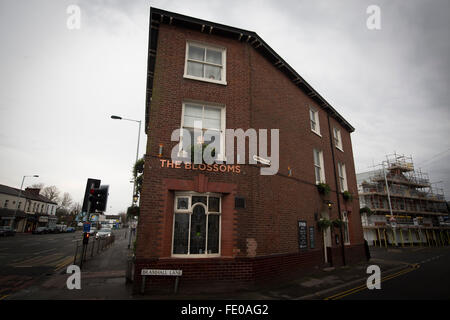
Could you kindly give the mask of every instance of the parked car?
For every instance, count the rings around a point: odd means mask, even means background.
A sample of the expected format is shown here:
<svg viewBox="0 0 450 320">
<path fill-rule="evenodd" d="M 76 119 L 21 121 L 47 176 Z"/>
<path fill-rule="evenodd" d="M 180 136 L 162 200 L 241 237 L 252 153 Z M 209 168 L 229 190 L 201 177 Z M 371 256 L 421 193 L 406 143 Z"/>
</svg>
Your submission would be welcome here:
<svg viewBox="0 0 450 320">
<path fill-rule="evenodd" d="M 90 236 L 96 236 L 97 232 L 97 229 L 92 227 L 90 229 Z"/>
<path fill-rule="evenodd" d="M 49 233 L 49 229 L 46 227 L 37 227 L 36 229 L 31 232 L 34 234 L 44 234 Z"/>
<path fill-rule="evenodd" d="M 15 234 L 15 230 L 10 226 L 1 226 L 0 229 L 0 236 L 14 236 Z"/>
<path fill-rule="evenodd" d="M 48 229 L 47 227 L 48 233 L 59 233 L 59 229 L 55 227 L 49 227 Z"/>
<path fill-rule="evenodd" d="M 113 231 L 109 228 L 103 228 L 99 230 L 96 234 L 96 239 L 102 238 L 106 238 L 111 236 L 112 232 Z"/>
<path fill-rule="evenodd" d="M 65 230 L 65 232 L 69 233 L 70 232 L 75 232 L 75 228 L 73 227 L 67 227 Z"/>
<path fill-rule="evenodd" d="M 57 224 L 56 227 L 58 230 L 58 232 L 66 232 L 67 226 L 63 224 Z"/>
</svg>

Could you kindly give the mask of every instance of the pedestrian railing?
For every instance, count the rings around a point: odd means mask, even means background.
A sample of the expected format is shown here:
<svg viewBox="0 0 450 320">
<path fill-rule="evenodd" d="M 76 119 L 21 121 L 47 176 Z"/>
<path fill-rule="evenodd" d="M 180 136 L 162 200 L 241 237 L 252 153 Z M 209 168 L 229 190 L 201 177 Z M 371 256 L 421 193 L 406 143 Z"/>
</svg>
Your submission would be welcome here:
<svg viewBox="0 0 450 320">
<path fill-rule="evenodd" d="M 103 251 L 108 248 L 114 243 L 115 239 L 115 235 L 111 233 L 111 236 L 107 237 L 102 237 L 90 239 L 87 245 L 84 245 L 82 239 L 76 241 L 76 245 L 73 264 L 81 267 L 83 263 L 96 255 L 100 254 Z"/>
</svg>

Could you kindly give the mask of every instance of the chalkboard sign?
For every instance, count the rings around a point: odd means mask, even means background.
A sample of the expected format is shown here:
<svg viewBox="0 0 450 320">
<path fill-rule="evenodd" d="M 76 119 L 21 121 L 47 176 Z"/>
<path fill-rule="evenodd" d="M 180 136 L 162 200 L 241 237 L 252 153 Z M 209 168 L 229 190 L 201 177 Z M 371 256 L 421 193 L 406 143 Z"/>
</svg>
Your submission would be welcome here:
<svg viewBox="0 0 450 320">
<path fill-rule="evenodd" d="M 310 244 L 310 248 L 314 249 L 315 247 L 315 236 L 314 227 L 312 226 L 309 227 Z"/>
<path fill-rule="evenodd" d="M 308 245 L 307 238 L 307 225 L 306 221 L 298 221 L 299 242 L 299 248 L 302 249 L 307 249 Z"/>
</svg>

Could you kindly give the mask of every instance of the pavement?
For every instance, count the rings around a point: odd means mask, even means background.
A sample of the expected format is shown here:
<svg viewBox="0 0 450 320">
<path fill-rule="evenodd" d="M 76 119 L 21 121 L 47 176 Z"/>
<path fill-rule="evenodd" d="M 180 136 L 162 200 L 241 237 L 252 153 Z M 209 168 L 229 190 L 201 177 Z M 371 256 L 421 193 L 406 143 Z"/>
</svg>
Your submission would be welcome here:
<svg viewBox="0 0 450 320">
<path fill-rule="evenodd" d="M 28 287 L 12 294 L 4 298 L 6 300 L 120 300 L 131 299 L 132 285 L 126 283 L 125 275 L 128 255 L 132 252 L 128 249 L 129 235 L 124 229 L 116 234 L 116 238 L 113 244 L 98 255 L 88 259 L 83 265 L 81 272 L 81 290 L 75 289 L 69 290 L 67 287 L 67 281 L 71 274 L 67 273 L 67 269 L 65 268 L 37 284 Z"/>
<path fill-rule="evenodd" d="M 117 238 L 114 244 L 102 253 L 85 263 L 81 272 L 81 290 L 67 288 L 66 283 L 69 276 L 66 271 L 56 274 L 41 284 L 29 287 L 7 297 L 6 300 L 58 300 L 62 299 L 105 300 L 242 300 L 307 300 L 324 299 L 334 294 L 356 286 L 365 286 L 368 277 L 367 270 L 368 265 L 378 265 L 381 270 L 381 277 L 389 278 L 415 267 L 414 262 L 422 256 L 425 258 L 447 248 L 428 248 L 424 247 L 402 248 L 371 248 L 371 260 L 347 266 L 318 269 L 307 275 L 263 288 L 223 293 L 212 293 L 207 292 L 191 293 L 183 293 L 181 279 L 179 293 L 167 295 L 132 295 L 132 284 L 127 283 L 125 276 L 127 259 L 131 252 L 128 248 L 129 239 L 122 236 Z"/>
</svg>

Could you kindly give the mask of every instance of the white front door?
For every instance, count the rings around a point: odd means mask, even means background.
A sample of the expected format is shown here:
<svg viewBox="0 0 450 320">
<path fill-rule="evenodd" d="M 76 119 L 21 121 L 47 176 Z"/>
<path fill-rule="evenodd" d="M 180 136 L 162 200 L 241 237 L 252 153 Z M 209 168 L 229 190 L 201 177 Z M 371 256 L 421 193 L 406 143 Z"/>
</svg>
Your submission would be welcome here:
<svg viewBox="0 0 450 320">
<path fill-rule="evenodd" d="M 331 227 L 330 227 L 323 231 L 323 235 L 324 251 L 325 262 L 326 264 L 329 260 L 327 254 L 327 247 L 331 247 L 332 243 L 331 242 Z M 322 218 L 327 219 L 329 219 L 329 213 L 327 212 L 322 212 Z"/>
</svg>

